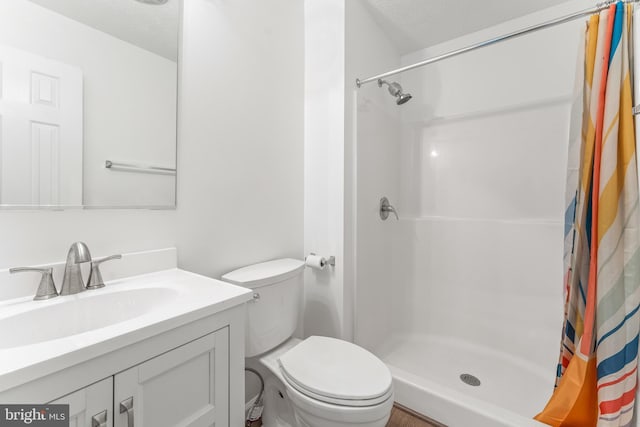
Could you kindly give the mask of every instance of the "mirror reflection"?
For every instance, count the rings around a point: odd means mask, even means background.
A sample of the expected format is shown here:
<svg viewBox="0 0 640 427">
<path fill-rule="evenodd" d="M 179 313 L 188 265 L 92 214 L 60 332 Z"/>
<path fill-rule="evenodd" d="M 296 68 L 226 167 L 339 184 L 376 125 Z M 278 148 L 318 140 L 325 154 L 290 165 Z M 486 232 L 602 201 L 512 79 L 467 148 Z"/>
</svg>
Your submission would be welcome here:
<svg viewBox="0 0 640 427">
<path fill-rule="evenodd" d="M 177 72 L 179 18 L 180 0 L 0 0 L 0 205 L 16 207 L 67 206 L 111 207 L 175 207 L 176 151 Z"/>
</svg>

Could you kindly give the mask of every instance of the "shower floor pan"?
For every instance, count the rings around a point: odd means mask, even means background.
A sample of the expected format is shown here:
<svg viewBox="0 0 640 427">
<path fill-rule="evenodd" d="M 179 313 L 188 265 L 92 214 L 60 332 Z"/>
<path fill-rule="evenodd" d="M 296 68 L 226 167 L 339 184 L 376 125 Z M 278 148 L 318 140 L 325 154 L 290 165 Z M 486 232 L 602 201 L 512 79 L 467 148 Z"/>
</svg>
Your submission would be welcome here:
<svg viewBox="0 0 640 427">
<path fill-rule="evenodd" d="M 547 372 L 527 362 L 504 353 L 451 338 L 429 335 L 409 335 L 396 338 L 384 344 L 375 352 L 390 368 L 394 377 L 395 400 L 399 403 L 451 427 L 539 427 L 545 425 L 532 419 L 544 406 L 553 390 L 554 371 Z"/>
</svg>

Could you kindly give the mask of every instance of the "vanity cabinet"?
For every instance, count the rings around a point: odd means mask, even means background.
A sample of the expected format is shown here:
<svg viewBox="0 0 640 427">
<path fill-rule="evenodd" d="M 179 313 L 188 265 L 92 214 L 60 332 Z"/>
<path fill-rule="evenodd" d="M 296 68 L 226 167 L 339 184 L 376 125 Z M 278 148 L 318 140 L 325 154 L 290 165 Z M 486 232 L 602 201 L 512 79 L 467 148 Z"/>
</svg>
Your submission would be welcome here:
<svg viewBox="0 0 640 427">
<path fill-rule="evenodd" d="M 69 427 L 110 427 L 111 425 L 109 420 L 113 419 L 112 413 L 113 403 L 113 378 L 110 377 L 55 400 L 49 403 L 56 404 L 69 404 Z"/>
<path fill-rule="evenodd" d="M 50 402 L 70 404 L 70 427 L 179 427 L 229 426 L 229 328 L 225 327 L 146 361 L 89 386 Z"/>
<path fill-rule="evenodd" d="M 136 426 L 174 426 L 189 427 L 212 426 L 229 426 L 227 391 L 229 387 L 228 364 L 228 329 L 225 328 L 152 359 L 118 374 L 114 378 L 114 395 L 115 427 L 130 427 L 127 413 L 120 413 L 120 403 L 133 402 L 132 410 Z"/>
</svg>

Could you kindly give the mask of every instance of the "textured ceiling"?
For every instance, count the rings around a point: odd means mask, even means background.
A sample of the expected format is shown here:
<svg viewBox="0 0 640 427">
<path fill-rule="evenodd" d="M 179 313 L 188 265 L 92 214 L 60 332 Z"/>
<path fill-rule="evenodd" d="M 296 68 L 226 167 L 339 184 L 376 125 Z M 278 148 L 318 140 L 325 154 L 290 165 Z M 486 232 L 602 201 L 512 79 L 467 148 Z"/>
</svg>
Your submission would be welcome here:
<svg viewBox="0 0 640 427">
<path fill-rule="evenodd" d="M 131 0 L 30 0 L 35 3 L 106 33 L 169 59 L 176 61 L 177 55 L 179 19 L 179 5 L 178 0 L 170 0 L 166 5 L 148 5 Z"/>
<path fill-rule="evenodd" d="M 454 0 L 365 0 L 374 18 L 403 54 L 411 52 L 449 40 L 540 10 L 562 3 L 563 0 Z"/>
</svg>

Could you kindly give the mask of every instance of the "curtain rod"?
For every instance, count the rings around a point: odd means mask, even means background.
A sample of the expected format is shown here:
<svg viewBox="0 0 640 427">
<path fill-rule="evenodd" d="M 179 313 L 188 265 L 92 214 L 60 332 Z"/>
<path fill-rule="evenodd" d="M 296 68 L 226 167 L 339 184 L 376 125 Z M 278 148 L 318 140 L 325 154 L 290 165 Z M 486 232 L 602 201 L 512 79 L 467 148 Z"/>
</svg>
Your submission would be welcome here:
<svg viewBox="0 0 640 427">
<path fill-rule="evenodd" d="M 433 63 L 471 51 L 492 45 L 509 39 L 514 38 L 571 21 L 604 10 L 618 1 L 612 0 L 607 2 L 598 3 L 595 7 L 581 11 L 519 30 L 500 36 L 456 50 L 437 56 L 406 66 L 384 73 L 373 76 L 362 80 L 356 78 L 356 84 L 358 88 L 367 83 L 381 79 Z M 640 0 L 624 0 L 623 3 L 636 3 Z"/>
</svg>

